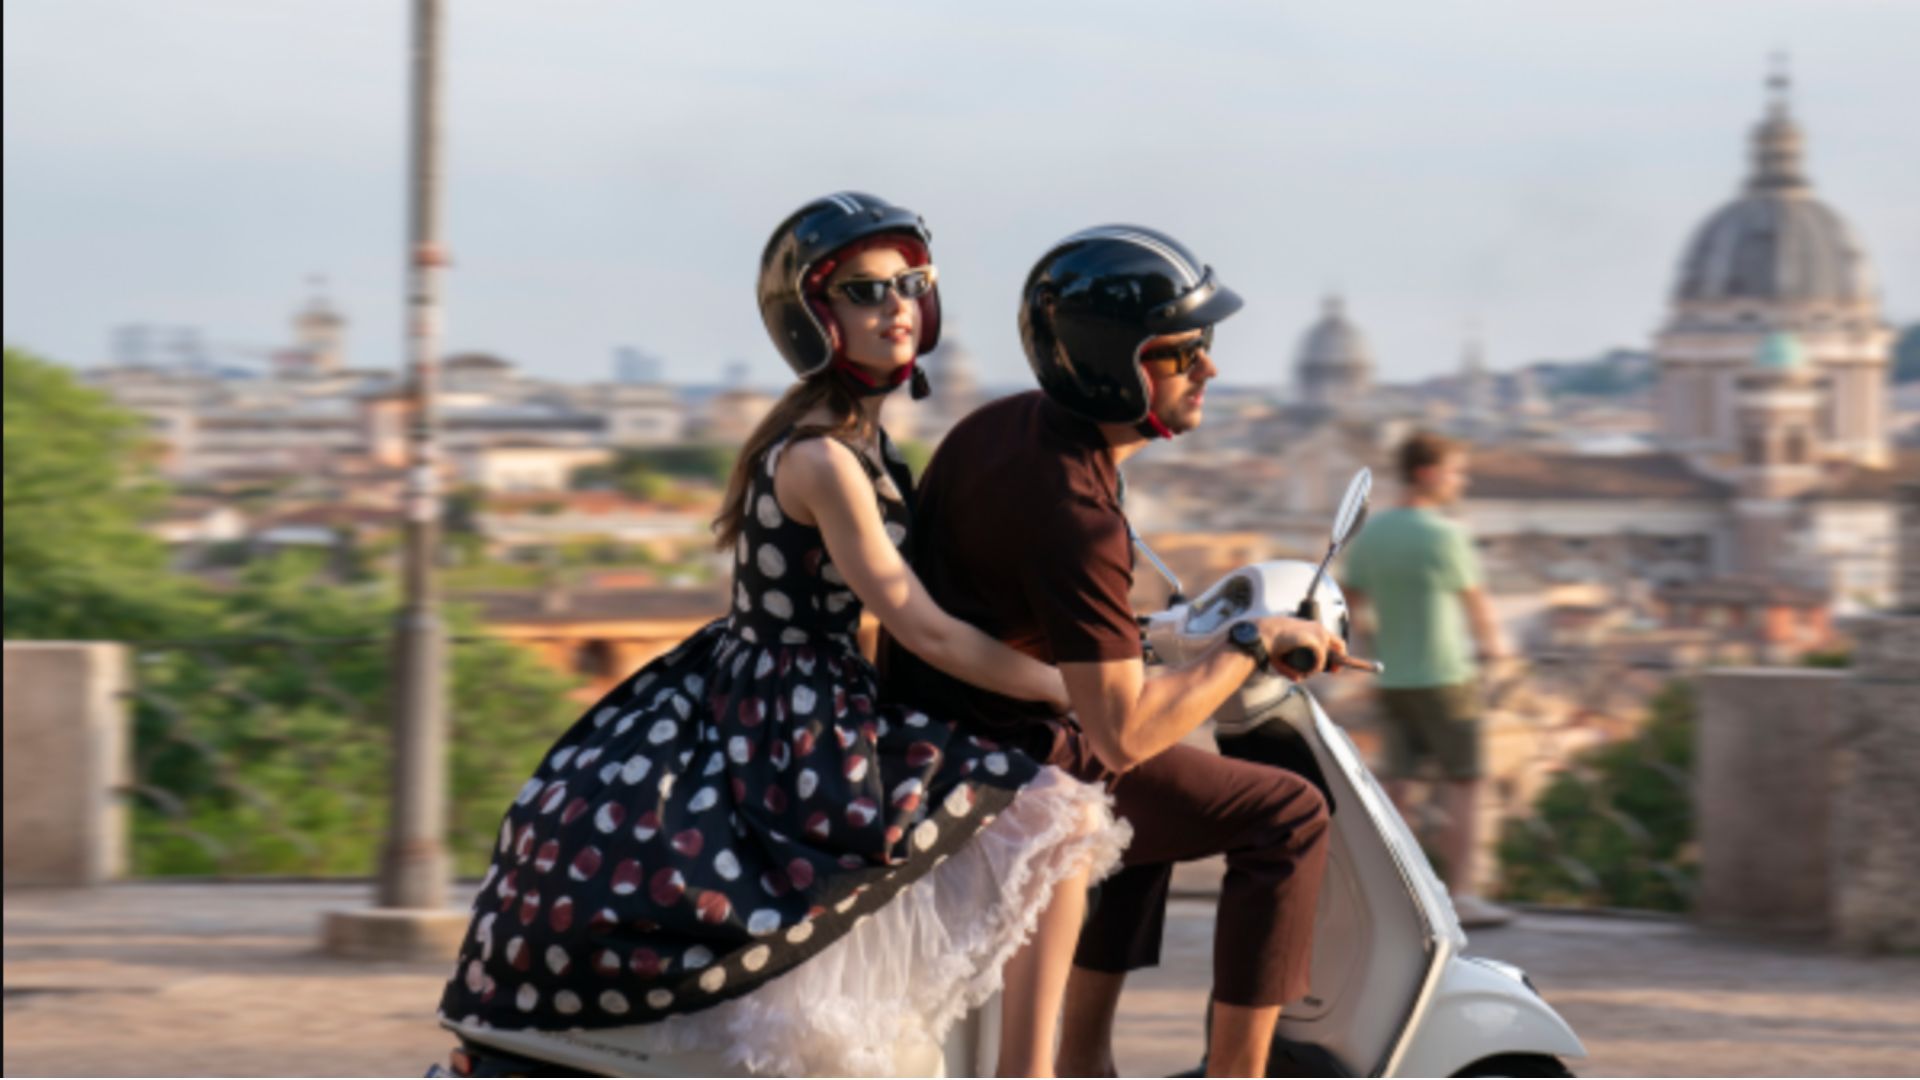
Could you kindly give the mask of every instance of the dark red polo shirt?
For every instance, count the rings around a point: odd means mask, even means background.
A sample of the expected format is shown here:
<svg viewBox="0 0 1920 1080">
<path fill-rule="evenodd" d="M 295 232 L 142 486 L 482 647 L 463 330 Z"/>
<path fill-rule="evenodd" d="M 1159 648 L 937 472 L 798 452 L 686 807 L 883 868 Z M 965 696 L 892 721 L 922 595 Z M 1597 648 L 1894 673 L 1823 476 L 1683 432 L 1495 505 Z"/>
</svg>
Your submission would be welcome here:
<svg viewBox="0 0 1920 1080">
<path fill-rule="evenodd" d="M 944 438 L 916 491 L 913 565 L 934 600 L 947 612 L 1023 652 L 1050 663 L 1137 659 L 1141 654 L 1138 625 L 1129 601 L 1133 571 L 1129 531 L 1118 501 L 1116 466 L 1100 429 L 1034 391 L 994 401 L 965 418 Z M 1024 731 L 1032 721 L 1051 718 L 1045 706 L 1016 701 L 946 676 L 888 639 L 882 647 L 888 694 L 988 733 L 1026 744 L 1040 732 Z"/>
</svg>

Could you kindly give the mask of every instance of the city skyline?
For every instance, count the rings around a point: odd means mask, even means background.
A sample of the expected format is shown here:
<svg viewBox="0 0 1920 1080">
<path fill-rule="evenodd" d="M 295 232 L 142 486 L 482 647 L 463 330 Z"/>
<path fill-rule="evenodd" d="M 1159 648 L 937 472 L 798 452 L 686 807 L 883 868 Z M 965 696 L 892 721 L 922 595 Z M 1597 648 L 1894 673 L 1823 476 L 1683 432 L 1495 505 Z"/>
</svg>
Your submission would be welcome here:
<svg viewBox="0 0 1920 1080">
<path fill-rule="evenodd" d="M 1145 219 L 1183 236 L 1251 301 L 1220 334 L 1227 384 L 1270 387 L 1290 381 L 1293 354 L 1327 291 L 1339 291 L 1373 345 L 1383 380 L 1412 381 L 1454 369 L 1470 325 L 1479 326 L 1493 369 L 1649 346 L 1690 231 L 1739 188 L 1769 52 L 1788 49 L 1815 188 L 1848 219 L 1877 269 L 1889 319 L 1911 320 L 1920 268 L 1920 210 L 1902 187 L 1920 168 L 1920 140 L 1899 136 L 1898 106 L 1920 90 L 1899 56 L 1900 26 L 1920 29 L 1920 11 L 1876 2 L 1743 4 L 1737 26 L 1716 5 L 1665 12 L 1652 5 L 1374 7 L 1363 13 L 1206 8 L 1164 27 L 1140 10 L 970 8 L 965 14 L 861 8 L 901 42 L 877 54 L 780 8 L 746 21 L 699 13 L 656 27 L 635 10 L 585 4 L 567 20 L 463 3 L 451 23 L 449 351 L 497 352 L 539 377 L 575 382 L 608 377 L 617 345 L 640 346 L 677 382 L 702 382 L 737 357 L 760 385 L 783 378 L 747 296 L 752 261 L 770 225 L 804 198 L 838 187 L 867 187 L 920 208 L 933 226 L 953 327 L 988 386 L 1025 380 L 1011 319 L 1019 275 L 1051 238 L 1098 219 Z M 350 320 L 348 354 L 355 365 L 394 367 L 399 354 L 403 13 L 380 4 L 201 5 L 187 10 L 98 1 L 6 9 L 6 341 L 82 367 L 106 361 L 116 324 L 196 325 L 214 345 L 278 345 L 314 271 Z M 812 88 L 830 105 L 801 123 L 780 117 L 780 104 Z M 1163 62 L 1130 79 L 1111 62 L 1150 43 Z M 849 47 L 869 68 L 823 72 L 807 59 Z M 1168 132 L 1164 155 L 1140 132 Z"/>
</svg>

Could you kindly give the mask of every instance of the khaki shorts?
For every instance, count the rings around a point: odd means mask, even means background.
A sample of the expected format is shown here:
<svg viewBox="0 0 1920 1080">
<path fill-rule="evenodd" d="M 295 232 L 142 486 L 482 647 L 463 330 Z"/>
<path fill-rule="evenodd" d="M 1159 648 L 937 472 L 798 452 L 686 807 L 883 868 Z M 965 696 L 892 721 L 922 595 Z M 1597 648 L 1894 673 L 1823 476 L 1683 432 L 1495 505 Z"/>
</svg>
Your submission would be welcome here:
<svg viewBox="0 0 1920 1080">
<path fill-rule="evenodd" d="M 1447 686 L 1380 689 L 1387 775 L 1394 778 L 1412 778 L 1427 760 L 1437 761 L 1446 779 L 1462 781 L 1478 779 L 1483 774 L 1480 732 L 1481 703 L 1479 689 L 1475 682 Z"/>
</svg>

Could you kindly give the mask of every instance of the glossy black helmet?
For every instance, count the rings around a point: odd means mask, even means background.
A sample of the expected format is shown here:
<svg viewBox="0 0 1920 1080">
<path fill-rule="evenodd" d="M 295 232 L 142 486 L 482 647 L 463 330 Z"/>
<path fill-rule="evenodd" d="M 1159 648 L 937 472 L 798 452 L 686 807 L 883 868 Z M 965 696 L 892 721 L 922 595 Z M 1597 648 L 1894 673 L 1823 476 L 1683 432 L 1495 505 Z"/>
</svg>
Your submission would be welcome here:
<svg viewBox="0 0 1920 1080">
<path fill-rule="evenodd" d="M 930 233 L 919 214 L 866 193 L 840 192 L 815 199 L 798 209 L 777 227 L 762 253 L 756 298 L 768 332 L 788 364 L 803 378 L 826 369 L 840 349 L 840 332 L 825 298 L 825 282 L 845 249 L 871 239 L 896 240 L 912 266 L 930 262 Z M 940 335 L 940 298 L 937 284 L 916 302 L 920 305 L 920 336 L 917 355 L 924 355 L 936 346 Z"/>
<path fill-rule="evenodd" d="M 1019 316 L 1020 333 L 1029 362 L 1043 390 L 1057 403 L 1090 420 L 1112 423 L 1138 423 L 1146 419 L 1151 406 L 1149 382 L 1138 358 L 1143 344 L 1157 336 L 1209 327 L 1239 310 L 1242 298 L 1217 281 L 1211 268 L 1201 264 L 1185 246 L 1159 231 L 1127 224 L 1086 229 L 1059 242 L 1038 261 L 1026 280 Z"/>
</svg>

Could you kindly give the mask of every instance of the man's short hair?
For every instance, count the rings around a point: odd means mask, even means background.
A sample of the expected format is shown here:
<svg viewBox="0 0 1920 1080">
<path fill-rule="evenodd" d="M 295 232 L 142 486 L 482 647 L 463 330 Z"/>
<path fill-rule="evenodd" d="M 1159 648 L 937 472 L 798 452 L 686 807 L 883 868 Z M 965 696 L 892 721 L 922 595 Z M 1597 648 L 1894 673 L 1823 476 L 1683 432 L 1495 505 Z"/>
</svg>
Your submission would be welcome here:
<svg viewBox="0 0 1920 1080">
<path fill-rule="evenodd" d="M 1434 432 L 1416 431 L 1408 436 L 1398 450 L 1398 464 L 1402 482 L 1412 484 L 1419 469 L 1441 463 L 1458 451 L 1460 447 L 1456 441 Z"/>
</svg>

